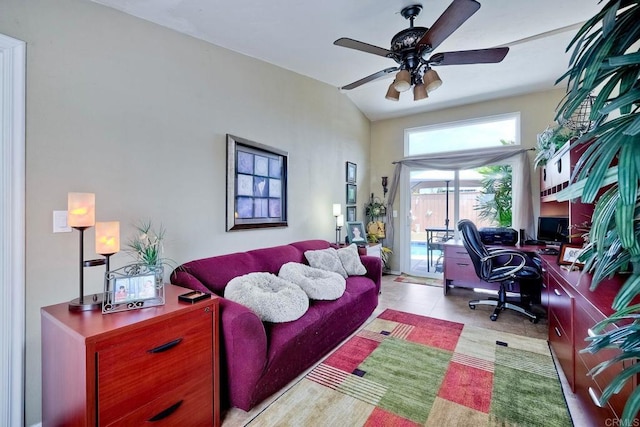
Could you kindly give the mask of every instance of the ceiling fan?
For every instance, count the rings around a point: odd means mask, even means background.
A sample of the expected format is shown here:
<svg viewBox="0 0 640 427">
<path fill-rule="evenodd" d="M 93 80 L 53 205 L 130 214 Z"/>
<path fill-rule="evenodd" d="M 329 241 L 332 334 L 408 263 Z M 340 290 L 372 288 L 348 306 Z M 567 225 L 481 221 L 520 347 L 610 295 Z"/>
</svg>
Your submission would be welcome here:
<svg viewBox="0 0 640 427">
<path fill-rule="evenodd" d="M 508 46 L 485 49 L 447 52 L 430 55 L 440 44 L 456 30 L 480 8 L 480 3 L 474 0 L 454 0 L 430 28 L 414 26 L 414 20 L 422 10 L 422 5 L 416 4 L 403 8 L 400 13 L 406 19 L 410 21 L 410 27 L 399 32 L 392 38 L 390 50 L 348 38 L 341 38 L 335 41 L 334 45 L 345 47 L 393 59 L 399 65 L 382 70 L 342 87 L 343 90 L 350 90 L 398 71 L 394 80 L 386 94 L 387 99 L 399 101 L 399 93 L 414 87 L 414 101 L 427 98 L 427 93 L 436 89 L 443 83 L 432 66 L 484 63 L 497 63 L 503 60 L 509 50 Z"/>
</svg>

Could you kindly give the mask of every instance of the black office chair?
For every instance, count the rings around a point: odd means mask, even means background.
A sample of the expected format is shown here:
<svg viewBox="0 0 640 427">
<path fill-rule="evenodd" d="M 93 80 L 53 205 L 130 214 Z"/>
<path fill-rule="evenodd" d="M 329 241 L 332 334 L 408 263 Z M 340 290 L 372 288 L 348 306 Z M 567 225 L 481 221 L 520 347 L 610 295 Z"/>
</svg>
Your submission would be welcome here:
<svg viewBox="0 0 640 427">
<path fill-rule="evenodd" d="M 524 306 L 507 301 L 507 290 L 511 291 L 514 283 L 518 282 L 520 286 L 521 301 L 525 300 L 523 290 L 526 285 L 534 283 L 539 286 L 541 275 L 541 268 L 525 253 L 517 250 L 505 249 L 490 250 L 485 247 L 481 240 L 475 224 L 471 220 L 463 219 L 458 222 L 458 229 L 462 235 L 464 246 L 468 252 L 473 263 L 478 277 L 487 282 L 500 282 L 500 287 L 497 298 L 469 301 L 469 307 L 474 310 L 477 305 L 488 305 L 495 306 L 494 313 L 489 317 L 493 321 L 497 320 L 499 313 L 504 309 L 510 309 L 528 316 L 533 323 L 537 323 L 539 317 Z"/>
</svg>

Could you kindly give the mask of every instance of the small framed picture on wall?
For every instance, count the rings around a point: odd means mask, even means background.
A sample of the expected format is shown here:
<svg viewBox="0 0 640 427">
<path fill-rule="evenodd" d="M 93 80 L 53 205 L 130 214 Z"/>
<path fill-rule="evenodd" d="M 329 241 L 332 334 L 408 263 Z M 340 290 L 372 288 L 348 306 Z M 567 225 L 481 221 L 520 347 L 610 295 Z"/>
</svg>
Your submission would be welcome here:
<svg viewBox="0 0 640 427">
<path fill-rule="evenodd" d="M 354 184 L 347 184 L 346 187 L 346 204 L 350 205 L 351 204 L 356 204 L 357 186 Z"/>
<path fill-rule="evenodd" d="M 355 184 L 357 179 L 357 165 L 354 163 L 350 162 L 346 162 L 346 182 L 349 183 Z"/>
<path fill-rule="evenodd" d="M 357 211 L 357 210 L 356 206 L 347 206 L 346 209 L 346 221 L 348 222 L 352 222 L 356 221 Z"/>
</svg>

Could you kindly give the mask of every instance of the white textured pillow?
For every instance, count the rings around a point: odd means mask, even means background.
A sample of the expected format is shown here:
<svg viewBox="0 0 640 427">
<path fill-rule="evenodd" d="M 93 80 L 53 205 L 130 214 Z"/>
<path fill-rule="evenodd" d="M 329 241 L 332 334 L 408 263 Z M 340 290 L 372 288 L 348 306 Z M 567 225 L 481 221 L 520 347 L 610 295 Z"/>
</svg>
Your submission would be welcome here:
<svg viewBox="0 0 640 427">
<path fill-rule="evenodd" d="M 234 278 L 225 286 L 224 297 L 247 307 L 257 314 L 262 321 L 277 323 L 288 322 L 298 319 L 308 310 L 309 300 L 306 294 L 300 287 L 277 276 L 269 273 L 257 272 Z"/>
<path fill-rule="evenodd" d="M 352 244 L 348 246 L 337 250 L 337 254 L 345 270 L 348 275 L 364 275 L 368 272 L 361 261 L 357 246 L 356 244 Z"/>
<path fill-rule="evenodd" d="M 337 273 L 315 268 L 303 264 L 290 262 L 283 265 L 279 272 L 279 277 L 298 285 L 307 295 L 310 299 L 319 300 L 335 300 L 342 296 L 346 287 L 346 282 L 344 277 Z"/>
<path fill-rule="evenodd" d="M 348 275 L 343 266 L 337 254 L 337 251 L 333 248 L 326 248 L 328 249 L 306 251 L 304 254 L 310 266 L 316 268 L 323 270 L 330 271 L 340 274 L 345 279 Z"/>
</svg>

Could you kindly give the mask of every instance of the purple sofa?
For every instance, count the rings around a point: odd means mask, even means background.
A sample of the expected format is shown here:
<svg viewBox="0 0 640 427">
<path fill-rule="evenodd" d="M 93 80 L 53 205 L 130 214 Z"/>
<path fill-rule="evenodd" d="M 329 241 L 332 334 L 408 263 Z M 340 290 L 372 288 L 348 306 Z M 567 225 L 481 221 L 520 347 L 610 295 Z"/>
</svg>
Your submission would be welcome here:
<svg viewBox="0 0 640 427">
<path fill-rule="evenodd" d="M 368 272 L 363 276 L 351 276 L 347 278 L 345 293 L 339 299 L 332 301 L 310 301 L 309 309 L 299 320 L 283 323 L 264 323 L 247 307 L 223 298 L 220 303 L 221 345 L 221 400 L 224 404 L 234 406 L 247 411 L 284 386 L 315 363 L 363 324 L 377 306 L 381 280 L 381 261 L 378 257 L 361 256 L 361 260 Z M 196 260 L 184 264 L 172 272 L 171 282 L 176 285 L 223 296 L 225 287 L 232 278 L 254 272 L 268 272 L 277 274 L 281 266 L 288 262 L 307 263 L 303 253 L 308 250 L 327 249 L 331 244 L 322 240 L 308 240 L 270 248 L 260 249 Z"/>
</svg>

